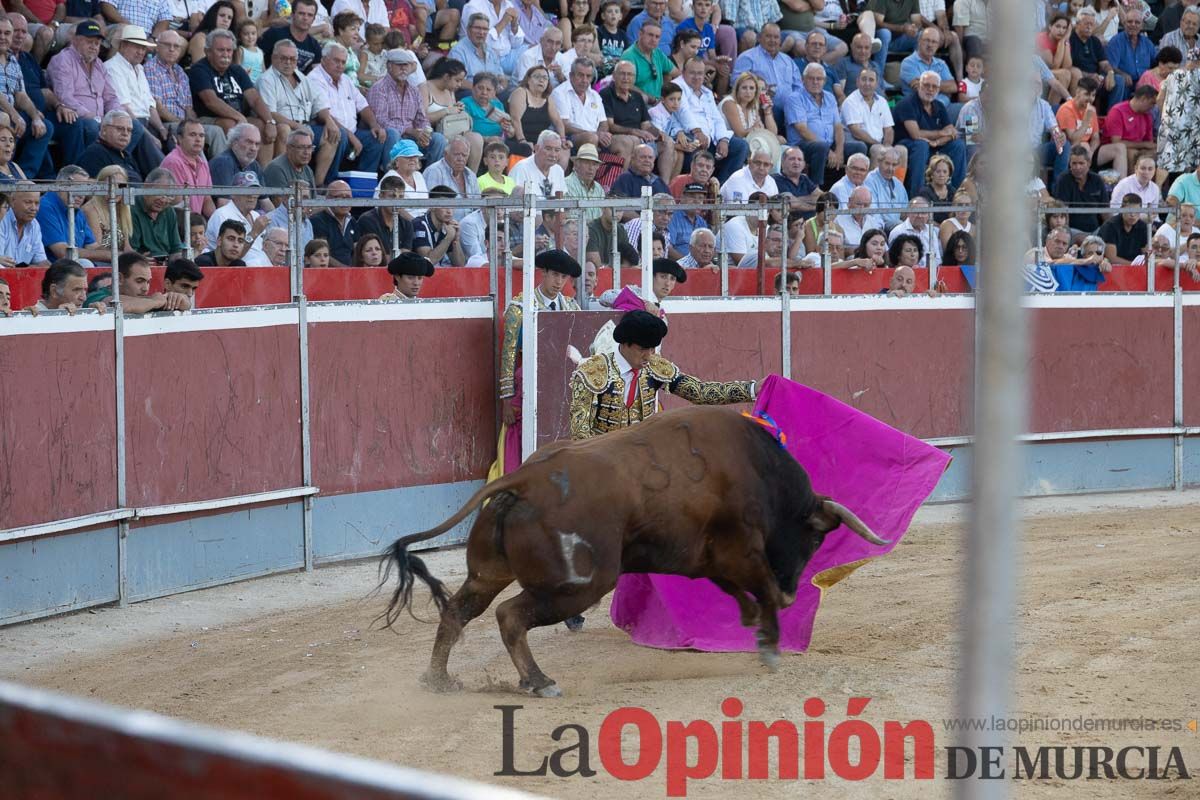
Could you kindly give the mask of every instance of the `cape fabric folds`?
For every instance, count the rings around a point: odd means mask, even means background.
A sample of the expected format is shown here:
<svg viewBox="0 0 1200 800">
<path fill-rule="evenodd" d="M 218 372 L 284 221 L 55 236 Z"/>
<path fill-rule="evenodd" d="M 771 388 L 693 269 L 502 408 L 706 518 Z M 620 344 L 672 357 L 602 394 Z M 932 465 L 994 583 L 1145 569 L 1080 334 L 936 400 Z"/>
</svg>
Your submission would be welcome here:
<svg viewBox="0 0 1200 800">
<path fill-rule="evenodd" d="M 777 376 L 769 376 L 760 389 L 754 412 L 769 414 L 786 436 L 786 449 L 807 469 L 815 492 L 830 496 L 850 509 L 890 545 L 874 546 L 843 527 L 831 532 L 802 573 L 794 605 L 780 612 L 781 649 L 801 652 L 809 646 L 814 619 L 824 591 L 869 559 L 888 553 L 899 543 L 918 507 L 928 498 L 951 459 L 947 454 L 815 390 Z M 653 574 L 621 575 L 611 605 L 612 622 L 629 633 L 635 643 L 653 647 L 723 652 L 756 650 L 755 629 L 742 627 L 736 601 L 708 581 Z"/>
</svg>

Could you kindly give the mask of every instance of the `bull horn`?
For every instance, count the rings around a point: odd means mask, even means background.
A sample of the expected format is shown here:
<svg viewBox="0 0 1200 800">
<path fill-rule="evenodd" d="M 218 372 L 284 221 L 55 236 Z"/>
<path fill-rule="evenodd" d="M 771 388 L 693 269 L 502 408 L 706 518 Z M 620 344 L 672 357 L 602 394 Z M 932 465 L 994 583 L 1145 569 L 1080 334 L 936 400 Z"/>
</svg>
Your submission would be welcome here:
<svg viewBox="0 0 1200 800">
<path fill-rule="evenodd" d="M 825 499 L 823 503 L 824 511 L 838 518 L 849 528 L 863 539 L 873 544 L 880 545 L 888 545 L 891 541 L 880 538 L 856 515 L 846 507 L 831 499 Z"/>
</svg>

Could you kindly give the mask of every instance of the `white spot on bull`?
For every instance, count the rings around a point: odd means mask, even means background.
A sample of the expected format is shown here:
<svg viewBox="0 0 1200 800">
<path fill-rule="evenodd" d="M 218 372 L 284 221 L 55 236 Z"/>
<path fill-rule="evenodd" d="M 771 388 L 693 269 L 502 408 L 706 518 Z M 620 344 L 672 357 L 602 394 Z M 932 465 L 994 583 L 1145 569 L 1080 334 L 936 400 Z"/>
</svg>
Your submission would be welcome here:
<svg viewBox="0 0 1200 800">
<path fill-rule="evenodd" d="M 581 545 L 591 552 L 591 545 L 576 533 L 558 531 L 560 545 L 567 573 L 567 577 L 563 584 L 587 584 L 591 582 L 594 570 L 586 576 L 579 575 L 575 569 L 575 551 Z"/>
</svg>

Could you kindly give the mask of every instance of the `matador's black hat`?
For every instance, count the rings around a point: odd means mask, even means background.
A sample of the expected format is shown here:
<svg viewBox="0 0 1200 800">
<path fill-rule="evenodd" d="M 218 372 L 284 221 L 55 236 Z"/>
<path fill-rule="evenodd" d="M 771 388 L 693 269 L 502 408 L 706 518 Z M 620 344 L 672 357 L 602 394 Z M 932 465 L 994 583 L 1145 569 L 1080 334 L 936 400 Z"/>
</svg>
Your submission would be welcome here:
<svg viewBox="0 0 1200 800">
<path fill-rule="evenodd" d="M 668 258 L 658 258 L 653 261 L 652 268 L 654 274 L 664 273 L 673 275 L 676 279 L 678 283 L 686 283 L 687 279 L 686 271 L 677 261 Z"/>
<path fill-rule="evenodd" d="M 581 267 L 578 261 L 567 252 L 557 249 L 550 249 L 537 254 L 535 258 L 535 268 L 545 270 L 552 271 L 578 279 L 581 275 Z"/>
<path fill-rule="evenodd" d="M 434 266 L 429 259 L 410 251 L 401 253 L 387 264 L 387 271 L 393 276 L 400 276 L 405 275 L 425 277 L 431 277 L 434 273 Z"/>
<path fill-rule="evenodd" d="M 641 310 L 634 310 L 625 314 L 617 324 L 613 332 L 613 338 L 619 344 L 631 344 L 650 349 L 656 348 L 660 345 L 668 330 L 666 323 L 651 313 Z"/>
</svg>

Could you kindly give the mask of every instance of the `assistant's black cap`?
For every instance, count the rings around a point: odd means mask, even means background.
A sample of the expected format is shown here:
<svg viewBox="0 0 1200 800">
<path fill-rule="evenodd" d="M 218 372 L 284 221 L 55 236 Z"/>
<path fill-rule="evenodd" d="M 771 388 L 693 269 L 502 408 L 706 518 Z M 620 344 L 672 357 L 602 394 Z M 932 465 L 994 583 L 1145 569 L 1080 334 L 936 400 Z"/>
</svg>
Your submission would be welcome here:
<svg viewBox="0 0 1200 800">
<path fill-rule="evenodd" d="M 641 310 L 634 310 L 625 314 L 617 324 L 613 332 L 613 339 L 619 344 L 632 344 L 649 349 L 658 348 L 668 331 L 666 323 L 651 313 Z"/>
</svg>

